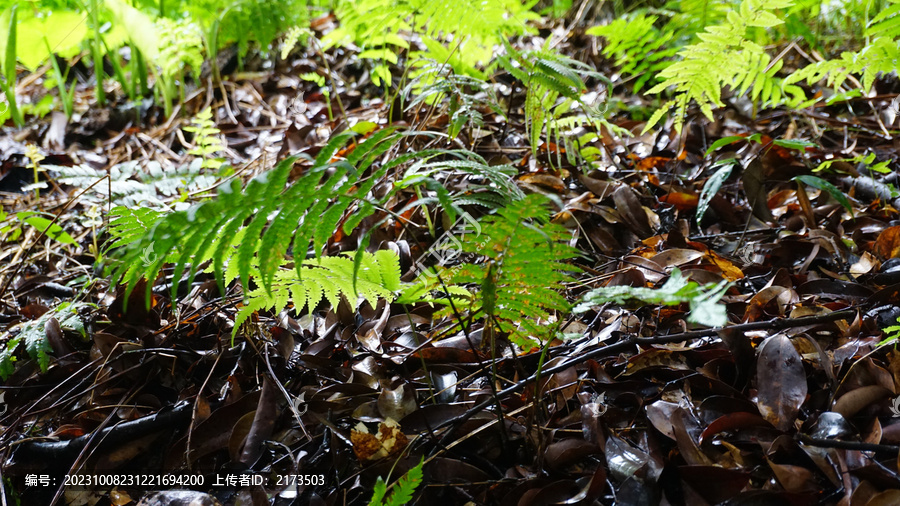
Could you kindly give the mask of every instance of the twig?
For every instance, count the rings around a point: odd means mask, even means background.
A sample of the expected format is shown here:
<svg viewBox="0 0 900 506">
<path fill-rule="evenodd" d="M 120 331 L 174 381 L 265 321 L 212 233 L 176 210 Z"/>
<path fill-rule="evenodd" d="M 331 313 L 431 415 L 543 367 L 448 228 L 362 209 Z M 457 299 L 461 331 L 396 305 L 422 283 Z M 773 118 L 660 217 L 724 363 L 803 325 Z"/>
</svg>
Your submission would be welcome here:
<svg viewBox="0 0 900 506">
<path fill-rule="evenodd" d="M 891 452 L 896 453 L 900 452 L 900 446 L 896 445 L 889 445 L 849 441 L 844 441 L 827 439 L 815 438 L 799 433 L 798 438 L 799 442 L 810 446 L 814 446 L 824 448 L 831 448 L 864 451 L 874 451 Z"/>
</svg>

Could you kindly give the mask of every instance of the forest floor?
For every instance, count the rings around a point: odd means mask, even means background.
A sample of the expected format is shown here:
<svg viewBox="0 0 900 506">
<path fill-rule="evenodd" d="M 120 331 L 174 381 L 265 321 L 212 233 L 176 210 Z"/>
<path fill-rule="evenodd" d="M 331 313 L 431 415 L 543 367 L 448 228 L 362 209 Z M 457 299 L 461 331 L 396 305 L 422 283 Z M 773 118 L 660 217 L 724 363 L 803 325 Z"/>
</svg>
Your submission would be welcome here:
<svg viewBox="0 0 900 506">
<path fill-rule="evenodd" d="M 271 67 L 248 57 L 241 72 L 226 68 L 223 83 L 196 82 L 170 118 L 149 101 L 127 109 L 119 89 L 109 88 L 110 106 L 96 107 L 88 83 L 75 90 L 76 115 L 70 120 L 58 111 L 0 131 L 0 197 L 6 214 L 41 211 L 69 234 L 43 234 L 25 221 L 5 221 L 0 252 L 0 325 L 6 343 L 18 336 L 47 340 L 52 350 L 46 372 L 20 347 L 2 389 L 2 486 L 7 504 L 173 504 L 177 495 L 207 504 L 367 504 L 380 477 L 390 485 L 424 459 L 422 482 L 412 496 L 417 504 L 793 504 L 897 504 L 900 500 L 900 352 L 882 344 L 900 314 L 900 209 L 898 173 L 873 171 L 858 156 L 870 154 L 896 168 L 898 134 L 884 118 L 900 86 L 885 79 L 877 96 L 796 111 L 773 109 L 752 117 L 740 96 L 716 112 L 716 122 L 693 114 L 679 135 L 668 125 L 640 134 L 652 105 L 618 77 L 614 67 L 576 27 L 555 48 L 611 78 L 613 86 L 589 78 L 587 90 L 608 103 L 606 120 L 620 129 L 581 130 L 592 160 L 570 156 L 553 138 L 529 147 L 521 83 L 501 71 L 495 79 L 500 110 L 482 107 L 483 125 L 464 127 L 450 140 L 448 109 L 409 102 L 372 84 L 365 63 L 344 52 L 326 53 L 335 84 L 328 96 L 298 75 L 318 70 L 319 55 L 298 51 Z M 220 153 L 245 182 L 291 154 L 316 155 L 333 135 L 352 126 L 365 134 L 391 127 L 411 132 L 406 149 L 467 148 L 492 165 L 510 165 L 519 190 L 553 197 L 552 222 L 567 227 L 579 281 L 556 287 L 573 304 L 598 286 L 661 287 L 676 269 L 699 284 L 730 282 L 723 299 L 729 325 L 716 329 L 688 322 L 689 304 L 600 304 L 580 314 L 554 314 L 566 336 L 533 351 L 497 344 L 496 359 L 479 340 L 484 321 L 471 321 L 464 332 L 428 304 L 318 305 L 312 314 L 257 314 L 254 329 L 231 341 L 231 328 L 242 297 L 235 282 L 222 297 L 212 277 L 204 274 L 172 301 L 165 269 L 147 300 L 139 287 L 125 304 L 123 287 L 112 286 L 97 258 L 103 250 L 105 217 L 112 202 L 150 201 L 161 209 L 209 196 L 222 175 L 204 167 L 190 174 L 192 142 L 183 128 L 208 105 L 226 146 Z M 435 206 L 403 213 L 404 226 L 383 224 L 370 245 L 399 252 L 405 282 L 451 229 Z M 328 253 L 355 250 L 357 237 L 336 230 L 326 243 Z M 36 103 L 46 92 L 38 74 L 18 89 Z M 37 175 L 45 185 L 38 193 L 27 187 Z M 390 172 L 379 184 L 394 184 L 400 173 Z M 474 217 L 486 215 L 484 207 L 466 206 Z M 392 210 L 401 210 L 415 196 L 405 195 Z M 549 26 L 539 34 L 547 38 L 560 30 Z M 476 183 L 460 176 L 457 189 Z"/>
</svg>

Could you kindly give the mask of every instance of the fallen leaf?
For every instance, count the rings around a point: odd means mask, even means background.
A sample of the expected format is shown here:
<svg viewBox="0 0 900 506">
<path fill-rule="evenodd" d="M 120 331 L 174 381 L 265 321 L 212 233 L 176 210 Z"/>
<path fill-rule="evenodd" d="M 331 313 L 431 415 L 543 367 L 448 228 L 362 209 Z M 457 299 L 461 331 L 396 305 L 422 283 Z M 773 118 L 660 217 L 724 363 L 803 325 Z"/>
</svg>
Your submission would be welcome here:
<svg viewBox="0 0 900 506">
<path fill-rule="evenodd" d="M 875 242 L 874 252 L 877 256 L 885 260 L 900 257 L 900 225 L 886 228 L 879 234 Z"/>
<path fill-rule="evenodd" d="M 763 417 L 780 430 L 785 431 L 792 427 L 800 408 L 804 401 L 808 391 L 807 380 L 801 358 L 789 338 L 782 334 L 778 334 L 765 340 L 761 347 L 757 364 L 757 382 L 758 394 L 757 405 Z"/>
</svg>

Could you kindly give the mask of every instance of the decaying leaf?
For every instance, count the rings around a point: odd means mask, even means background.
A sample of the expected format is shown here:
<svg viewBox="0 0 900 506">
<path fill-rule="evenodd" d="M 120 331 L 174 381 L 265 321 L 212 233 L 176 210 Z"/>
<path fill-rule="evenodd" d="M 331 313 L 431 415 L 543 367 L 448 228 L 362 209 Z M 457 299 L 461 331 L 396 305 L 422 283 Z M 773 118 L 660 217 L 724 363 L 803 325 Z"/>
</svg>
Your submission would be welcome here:
<svg viewBox="0 0 900 506">
<path fill-rule="evenodd" d="M 779 429 L 785 431 L 793 426 L 800 408 L 806 398 L 808 390 L 807 381 L 801 358 L 788 337 L 783 334 L 776 334 L 765 341 L 760 349 L 757 364 L 757 384 L 758 394 L 757 405 L 763 417 Z"/>
<path fill-rule="evenodd" d="M 394 420 L 389 418 L 379 424 L 377 434 L 371 434 L 366 426 L 359 422 L 351 432 L 351 441 L 354 453 L 360 461 L 371 460 L 377 460 L 388 457 L 395 457 L 405 448 L 409 441 L 405 434 L 400 431 L 399 424 Z"/>
</svg>

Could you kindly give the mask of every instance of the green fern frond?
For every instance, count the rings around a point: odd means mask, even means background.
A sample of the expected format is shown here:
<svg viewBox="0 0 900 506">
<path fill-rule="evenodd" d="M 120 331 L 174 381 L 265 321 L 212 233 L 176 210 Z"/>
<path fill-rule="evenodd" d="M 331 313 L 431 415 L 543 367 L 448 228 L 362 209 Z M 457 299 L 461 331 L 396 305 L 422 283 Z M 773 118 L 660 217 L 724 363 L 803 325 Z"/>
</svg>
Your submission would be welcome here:
<svg viewBox="0 0 900 506">
<path fill-rule="evenodd" d="M 677 131 L 681 130 L 688 107 L 692 102 L 697 104 L 706 117 L 713 121 L 713 107 L 723 107 L 721 93 L 725 86 L 745 91 L 752 86 L 757 97 L 784 100 L 786 93 L 794 97 L 794 102 L 799 102 L 800 89 L 796 87 L 782 90 L 783 82 L 774 77 L 774 71 L 769 66 L 770 60 L 759 45 L 747 39 L 747 32 L 751 27 L 766 28 L 783 23 L 772 11 L 792 5 L 792 0 L 743 0 L 738 9 L 729 12 L 724 23 L 720 25 L 708 26 L 703 33 L 698 34 L 699 42 L 687 46 L 678 53 L 683 59 L 674 63 L 657 74 L 662 82 L 650 89 L 648 93 L 660 93 L 669 88 L 675 91 L 675 98 L 665 103 L 662 108 L 653 115 L 644 128 L 645 133 L 670 110 L 675 116 L 674 126 Z"/>
<path fill-rule="evenodd" d="M 343 214 L 356 202 L 367 199 L 371 189 L 395 163 L 384 163 L 367 178 L 361 177 L 378 157 L 391 146 L 395 137 L 393 129 L 386 129 L 374 134 L 354 148 L 345 160 L 331 162 L 332 157 L 341 145 L 349 140 L 352 134 L 337 135 L 319 154 L 312 167 L 289 186 L 286 181 L 298 157 L 291 157 L 281 162 L 272 170 L 255 177 L 243 190 L 238 179 L 220 187 L 216 199 L 197 204 L 185 211 L 176 211 L 161 218 L 137 241 L 126 248 L 114 273 L 114 279 L 127 284 L 129 292 L 141 277 L 154 281 L 163 264 L 173 257 L 176 264 L 173 279 L 173 298 L 187 265 L 191 265 L 188 281 L 192 280 L 200 265 L 211 260 L 220 285 L 224 289 L 223 273 L 226 262 L 236 261 L 242 286 L 248 289 L 251 259 L 258 256 L 262 286 L 269 286 L 289 246 L 293 246 L 296 255 L 304 257 L 311 243 L 315 254 L 320 255 L 325 242 L 334 231 Z M 160 256 L 148 266 L 134 268 L 141 262 L 142 251 L 150 246 Z"/>
<path fill-rule="evenodd" d="M 77 331 L 83 338 L 86 334 L 85 325 L 80 314 L 81 310 L 97 307 L 93 304 L 65 302 L 34 320 L 25 322 L 18 325 L 2 339 L 4 344 L 0 347 L 0 379 L 6 380 L 15 370 L 14 361 L 16 363 L 15 350 L 23 342 L 28 356 L 37 362 L 42 372 L 46 372 L 49 366 L 50 359 L 49 354 L 53 351 L 47 339 L 46 324 L 52 318 L 56 319 L 61 329 Z"/>
<path fill-rule="evenodd" d="M 719 0 L 669 0 L 665 5 L 665 11 L 673 13 L 668 26 L 678 27 L 682 37 L 689 38 L 693 35 L 704 30 L 707 26 L 721 23 L 727 15 L 739 2 L 732 0 L 725 1 Z"/>
<path fill-rule="evenodd" d="M 120 206 L 111 209 L 110 216 L 109 234 L 115 239 L 109 244 L 109 249 L 125 246 L 141 239 L 151 225 L 159 219 L 162 213 L 143 207 L 131 208 Z"/>
<path fill-rule="evenodd" d="M 582 62 L 545 50 L 523 52 L 515 51 L 508 42 L 503 41 L 507 53 L 498 57 L 498 63 L 513 76 L 522 81 L 526 88 L 526 96 L 524 106 L 526 128 L 533 153 L 537 150 L 545 125 L 550 125 L 562 115 L 571 111 L 574 104 L 606 125 L 600 113 L 582 100 L 582 95 L 587 89 L 583 79 L 591 77 L 609 84 L 609 80 Z M 560 98 L 564 99 L 561 103 L 557 103 Z"/>
<path fill-rule="evenodd" d="M 302 262 L 300 278 L 293 269 L 281 269 L 276 272 L 268 289 L 260 287 L 247 292 L 248 301 L 235 316 L 234 336 L 244 321 L 257 311 L 272 310 L 277 313 L 287 307 L 289 302 L 293 303 L 293 308 L 298 314 L 306 307 L 311 311 L 323 298 L 336 308 L 342 296 L 355 308 L 364 300 L 374 306 L 380 298 L 392 300 L 393 294 L 401 289 L 399 257 L 393 251 L 381 250 L 375 253 L 363 252 L 360 267 L 354 275 L 354 253 L 345 253 L 340 256 L 323 257 Z M 230 282 L 239 273 L 230 270 L 225 282 Z"/>
<path fill-rule="evenodd" d="M 672 63 L 670 59 L 677 53 L 678 47 L 674 45 L 674 33 L 669 29 L 660 30 L 655 27 L 658 17 L 644 14 L 640 14 L 633 17 L 617 19 L 606 25 L 597 26 L 587 30 L 586 34 L 604 37 L 607 45 L 602 50 L 603 55 L 613 59 L 624 75 L 638 77 L 633 88 L 638 92 L 649 79 Z"/>
<path fill-rule="evenodd" d="M 171 289 L 174 301 L 181 281 L 192 282 L 198 270 L 208 263 L 223 292 L 227 280 L 239 278 L 245 294 L 258 287 L 269 291 L 277 281 L 276 276 L 290 247 L 295 258 L 305 258 L 309 252 L 320 258 L 328 241 L 339 228 L 349 235 L 366 218 L 376 213 L 400 190 L 419 184 L 435 190 L 436 196 L 418 200 L 410 205 L 425 205 L 438 201 L 449 215 L 460 210 L 454 196 L 434 177 L 435 173 L 467 173 L 474 180 L 468 189 L 476 193 L 463 195 L 487 203 L 520 196 L 512 180 L 512 167 L 491 167 L 480 157 L 467 151 L 434 149 L 407 153 L 380 164 L 374 163 L 405 134 L 387 129 L 374 133 L 351 149 L 344 159 L 334 158 L 339 149 L 355 136 L 352 132 L 337 134 L 320 152 L 305 173 L 289 184 L 288 180 L 298 156 L 281 161 L 274 169 L 255 177 L 243 189 L 238 179 L 219 187 L 217 198 L 196 204 L 185 210 L 157 216 L 154 222 L 147 224 L 152 215 L 116 207 L 110 229 L 118 246 L 124 245 L 113 270 L 113 281 L 128 284 L 128 294 L 142 277 L 154 281 L 164 264 L 174 264 Z M 376 197 L 371 192 L 387 173 L 410 165 L 423 171 L 387 188 L 387 192 Z M 364 259 L 362 251 L 368 246 L 368 234 L 363 234 L 355 261 L 357 270 Z M 301 262 L 295 262 L 297 278 L 302 279 L 304 274 Z M 145 232 L 138 237 L 138 226 L 146 226 Z M 256 288 L 249 284 L 250 278 L 256 279 Z M 478 197 L 491 193 L 498 197 Z"/>
<path fill-rule="evenodd" d="M 889 0 L 891 5 L 881 11 L 873 18 L 866 29 L 865 34 L 868 37 L 885 37 L 893 39 L 900 37 L 900 0 Z"/>
<path fill-rule="evenodd" d="M 791 83 L 805 80 L 811 84 L 825 79 L 828 86 L 837 91 L 852 74 L 860 75 L 864 93 L 868 92 L 871 88 L 879 74 L 896 71 L 897 63 L 900 58 L 900 48 L 895 40 L 888 37 L 879 37 L 857 52 L 843 52 L 839 58 L 820 62 L 815 64 L 809 65 L 795 72 L 787 78 L 786 82 Z M 895 22 L 900 27 L 900 19 Z"/>
<path fill-rule="evenodd" d="M 383 478 L 379 476 L 373 489 L 373 496 L 369 502 L 369 506 L 402 506 L 407 504 L 411 500 L 416 489 L 421 482 L 423 477 L 423 472 L 424 458 L 422 458 L 418 464 L 407 472 L 393 487 L 393 491 L 389 497 L 386 497 L 388 490 L 387 484 Z"/>
<path fill-rule="evenodd" d="M 221 138 L 221 133 L 212 119 L 211 107 L 206 107 L 193 118 L 191 124 L 183 128 L 186 132 L 194 133 L 194 145 L 187 153 L 200 158 L 202 167 L 216 170 L 221 167 L 224 162 L 224 158 L 217 158 L 210 156 L 221 151 L 225 148 L 224 144 Z"/>
<path fill-rule="evenodd" d="M 415 98 L 409 102 L 408 110 L 416 108 L 423 104 L 434 105 L 446 101 L 445 109 L 450 119 L 448 133 L 451 139 L 456 137 L 464 126 L 479 127 L 483 125 L 482 111 L 487 110 L 500 115 L 504 115 L 493 89 L 483 78 L 454 72 L 453 67 L 434 61 L 419 60 L 412 73 L 413 78 L 402 93 L 408 97 L 415 94 Z"/>
<path fill-rule="evenodd" d="M 89 190 L 79 198 L 88 204 L 105 204 L 110 201 L 115 205 L 127 207 L 150 206 L 160 209 L 167 208 L 167 202 L 185 192 L 193 192 L 213 187 L 219 178 L 213 171 L 204 168 L 200 159 L 195 159 L 192 163 L 174 167 L 167 167 L 154 160 L 141 164 L 136 161 L 125 162 L 113 166 L 108 171 L 93 168 L 87 165 L 77 165 L 72 167 L 48 165 L 41 166 L 56 172 L 56 179 L 59 183 Z M 98 180 L 108 176 L 111 180 L 107 183 L 95 184 Z"/>
<path fill-rule="evenodd" d="M 548 338 L 548 323 L 551 311 L 565 312 L 571 307 L 565 297 L 558 291 L 562 284 L 573 280 L 569 272 L 577 269 L 565 261 L 576 255 L 577 251 L 566 243 L 568 235 L 564 228 L 550 222 L 545 197 L 535 194 L 513 203 L 482 220 L 480 234 L 466 234 L 462 243 L 462 252 L 484 257 L 482 262 L 474 264 L 465 264 L 440 270 L 441 279 L 446 283 L 454 285 L 470 284 L 480 287 L 478 298 L 474 299 L 468 308 L 470 313 L 482 315 L 501 332 L 509 334 L 512 341 L 524 348 L 532 348 L 536 341 Z M 441 290 L 442 285 L 434 281 L 433 289 Z"/>
<path fill-rule="evenodd" d="M 540 19 L 538 15 L 530 10 L 535 1 L 501 0 L 344 0 L 337 3 L 334 9 L 342 25 L 324 37 L 325 46 L 351 41 L 368 51 L 378 51 L 382 53 L 368 53 L 375 58 L 384 58 L 389 52 L 395 59 L 397 51 L 393 47 L 409 48 L 408 43 L 399 35 L 403 32 L 414 32 L 431 39 L 449 41 L 463 66 L 471 67 L 486 63 L 490 59 L 493 46 L 497 44 L 500 36 L 526 33 L 532 30 L 527 25 L 528 21 Z M 462 72 L 461 67 L 454 66 L 457 72 Z M 431 56 L 439 61 L 436 54 Z"/>
</svg>

